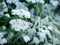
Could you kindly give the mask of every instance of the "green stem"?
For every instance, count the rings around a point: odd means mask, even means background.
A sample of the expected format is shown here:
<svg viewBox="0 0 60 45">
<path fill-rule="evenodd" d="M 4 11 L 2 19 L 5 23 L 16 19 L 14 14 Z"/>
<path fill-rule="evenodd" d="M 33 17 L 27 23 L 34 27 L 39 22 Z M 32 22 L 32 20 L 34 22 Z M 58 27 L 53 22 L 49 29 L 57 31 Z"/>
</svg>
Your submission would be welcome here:
<svg viewBox="0 0 60 45">
<path fill-rule="evenodd" d="M 45 37 L 45 44 L 48 45 L 47 37 Z"/>
</svg>

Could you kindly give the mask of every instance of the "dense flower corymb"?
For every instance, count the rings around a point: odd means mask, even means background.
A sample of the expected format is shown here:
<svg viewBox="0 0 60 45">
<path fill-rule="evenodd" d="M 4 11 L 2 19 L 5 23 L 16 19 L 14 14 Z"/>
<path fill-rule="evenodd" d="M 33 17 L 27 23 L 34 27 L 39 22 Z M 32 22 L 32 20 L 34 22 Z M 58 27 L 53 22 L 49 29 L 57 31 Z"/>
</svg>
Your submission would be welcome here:
<svg viewBox="0 0 60 45">
<path fill-rule="evenodd" d="M 12 10 L 12 14 L 15 15 L 17 15 L 22 18 L 25 17 L 26 18 L 30 18 L 31 16 L 30 12 L 29 12 L 25 10 L 21 9 L 19 10 Z"/>
<path fill-rule="evenodd" d="M 32 23 L 24 21 L 25 20 L 17 19 L 12 19 L 10 22 L 11 25 L 13 30 L 14 29 L 16 31 L 25 30 L 30 27 Z"/>
</svg>

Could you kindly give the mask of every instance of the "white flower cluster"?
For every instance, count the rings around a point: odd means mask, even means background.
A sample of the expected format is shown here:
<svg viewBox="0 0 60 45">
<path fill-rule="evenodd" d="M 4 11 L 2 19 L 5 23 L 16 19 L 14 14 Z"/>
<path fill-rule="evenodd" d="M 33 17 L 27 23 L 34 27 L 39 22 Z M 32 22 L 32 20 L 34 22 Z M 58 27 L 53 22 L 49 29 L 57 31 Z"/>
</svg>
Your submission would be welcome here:
<svg viewBox="0 0 60 45">
<path fill-rule="evenodd" d="M 27 30 L 28 32 L 27 36 L 28 35 L 31 39 L 32 37 L 36 32 L 36 29 L 32 28 L 34 29 L 29 29 Z"/>
<path fill-rule="evenodd" d="M 45 26 L 43 26 L 42 28 L 39 29 L 39 32 L 37 32 L 38 37 L 39 36 L 39 38 L 40 39 L 39 42 L 44 42 L 46 35 L 48 35 L 48 37 L 51 39 L 52 38 L 52 36 L 50 32 L 47 27 L 45 28 Z M 44 27 L 45 29 L 43 29 L 43 27 Z M 46 28 L 47 28 L 47 29 Z M 53 30 L 53 29 L 52 30 Z M 39 43 L 38 44 L 39 44 Z"/>
<path fill-rule="evenodd" d="M 19 2 L 19 0 L 6 0 L 8 4 L 9 2 L 9 4 Z"/>
<path fill-rule="evenodd" d="M 6 43 L 7 43 L 7 41 L 4 37 L 3 39 L 3 33 L 0 32 L 0 44 L 2 45 Z"/>
<path fill-rule="evenodd" d="M 51 4 L 55 7 L 58 7 L 56 6 L 60 3 L 56 0 L 50 0 Z"/>
<path fill-rule="evenodd" d="M 38 33 L 35 28 L 26 30 L 28 31 L 28 34 L 26 36 L 28 37 L 23 36 L 23 38 L 26 43 L 32 39 L 33 37 L 33 40 L 31 42 L 32 45 L 34 43 L 38 45 L 40 42 L 44 42 L 44 41 L 46 37 L 47 34 L 48 38 L 52 39 L 52 35 L 51 35 L 50 31 L 53 31 L 53 28 L 50 24 L 49 26 L 41 25 L 41 28 L 40 26 Z M 40 37 L 38 38 L 37 36 L 33 36 L 36 34 Z M 44 17 L 44 22 L 47 17 L 48 20 L 47 16 L 45 19 Z M 45 22 L 44 24 L 46 24 Z M 47 22 L 48 22 L 48 21 L 47 20 Z M 59 41 L 58 40 L 58 42 L 59 42 Z M 50 44 L 49 43 L 49 45 L 50 45 Z"/>
<path fill-rule="evenodd" d="M 44 42 L 45 39 L 47 34 L 48 38 L 52 39 L 52 36 L 50 31 L 53 31 L 53 27 L 51 25 L 45 26 L 45 24 L 47 24 L 47 22 L 49 22 L 49 19 L 48 16 L 41 20 L 41 27 L 38 30 L 39 30 L 38 32 L 35 30 L 35 31 L 33 29 L 30 31 L 31 32 L 31 34 L 29 33 L 31 37 L 33 38 L 33 40 L 32 43 L 34 43 L 38 45 L 40 42 Z M 37 36 L 33 37 L 31 35 L 33 35 L 33 34 L 35 35 L 35 32 L 39 36 L 39 38 Z M 33 31 L 34 31 L 34 32 Z M 33 33 L 32 32 L 33 32 Z"/>
<path fill-rule="evenodd" d="M 4 20 L 3 19 L 0 20 L 3 20 L 2 22 L 3 25 L 0 27 L 1 32 L 0 30 L 0 44 L 3 45 L 6 43 L 9 43 L 6 41 L 10 41 L 10 38 L 11 40 L 15 35 L 15 34 L 22 34 L 20 35 L 16 35 L 17 37 L 21 38 L 20 37 L 21 36 L 22 39 L 23 38 L 22 42 L 26 41 L 24 42 L 29 43 L 31 43 L 33 45 L 33 44 L 38 45 L 40 45 L 41 42 L 45 43 L 41 45 L 46 45 L 45 42 L 46 40 L 47 45 L 54 45 L 49 42 L 51 42 L 56 44 L 60 44 L 60 40 L 55 36 L 55 32 L 57 36 L 59 37 L 57 34 L 59 34 L 60 36 L 60 34 L 57 28 L 53 27 L 56 25 L 52 24 L 56 21 L 53 21 L 53 18 L 52 21 L 51 21 L 50 16 L 47 16 L 45 15 L 49 15 L 50 14 L 51 15 L 53 13 L 50 13 L 53 7 L 55 7 L 59 4 L 57 0 L 50 0 L 50 4 L 46 3 L 46 4 L 45 3 L 44 1 L 46 0 L 26 0 L 27 2 L 31 2 L 33 3 L 19 2 L 22 0 L 6 0 L 6 2 L 2 1 L 4 2 L 0 3 L 0 7 L 3 7 L 1 11 L 0 9 L 0 18 L 2 14 L 3 15 L 6 16 L 5 18 L 4 16 Z M 30 7 L 29 6 L 31 5 L 29 4 L 32 4 L 39 7 L 36 3 L 45 4 L 45 5 L 41 5 L 45 7 L 42 7 L 42 14 L 40 11 L 40 13 L 47 17 L 43 18 L 41 16 L 37 15 L 36 16 L 35 10 L 38 14 L 39 12 L 40 10 L 37 9 L 36 11 L 34 7 L 30 8 L 32 9 L 28 8 L 30 9 L 30 12 L 29 12 L 27 7 L 26 6 Z M 11 21 L 5 21 L 8 23 L 3 22 L 5 19 L 7 16 L 10 20 Z M 12 5 L 10 4 L 14 4 L 16 6 L 15 9 L 10 8 L 15 6 Z M 7 32 L 3 33 L 5 32 L 2 33 L 2 31 L 7 31 L 7 30 L 11 31 L 9 33 Z M 16 31 L 16 33 L 13 33 L 15 32 L 8 30 L 10 29 L 11 27 L 11 29 Z M 4 34 L 8 34 L 6 38 L 5 39 Z M 20 17 L 17 19 L 15 19 L 15 17 L 16 16 Z M 12 16 L 10 14 L 12 14 L 14 17 L 13 16 L 14 19 L 12 19 Z M 29 21 L 32 21 L 30 22 L 26 21 L 27 18 Z M 12 40 L 16 41 L 18 40 L 14 40 L 14 39 Z M 12 12 L 7 12 L 10 11 Z M 32 12 L 32 16 L 31 14 Z M 2 6 L 3 5 L 5 6 Z M 24 19 L 25 18 L 25 21 Z M 51 23 L 51 26 L 50 24 Z M 50 41 L 51 40 L 53 41 Z"/>
<path fill-rule="evenodd" d="M 32 24 L 32 23 L 24 21 L 25 20 L 17 19 L 13 19 L 9 22 L 11 25 L 13 30 L 14 29 L 16 31 L 18 31 L 23 30 L 23 31 L 29 28 Z"/>
<path fill-rule="evenodd" d="M 15 3 L 16 7 L 15 9 L 20 10 L 21 9 L 29 11 L 28 10 L 27 6 L 26 8 L 26 3 L 17 2 Z"/>
<path fill-rule="evenodd" d="M 26 18 L 30 18 L 31 16 L 30 12 L 26 11 L 22 9 L 18 10 L 12 10 L 12 14 L 15 15 L 17 15 L 22 18 L 25 17 Z"/>
<path fill-rule="evenodd" d="M 0 17 L 1 17 L 5 14 L 3 13 L 8 11 L 8 8 L 4 0 L 1 4 L 0 2 L 0 8 L 1 6 L 0 10 L 1 8 L 0 13 Z"/>
<path fill-rule="evenodd" d="M 35 2 L 44 3 L 44 0 L 25 0 L 28 2 L 37 3 Z"/>
</svg>

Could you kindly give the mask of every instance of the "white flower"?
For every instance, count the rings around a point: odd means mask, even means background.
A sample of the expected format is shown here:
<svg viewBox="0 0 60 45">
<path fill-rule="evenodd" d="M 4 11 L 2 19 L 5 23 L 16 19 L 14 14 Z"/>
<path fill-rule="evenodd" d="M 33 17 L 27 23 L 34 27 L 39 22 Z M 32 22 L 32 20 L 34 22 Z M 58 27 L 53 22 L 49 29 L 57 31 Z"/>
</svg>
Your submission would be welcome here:
<svg viewBox="0 0 60 45">
<path fill-rule="evenodd" d="M 51 43 L 47 43 L 49 45 L 53 45 Z M 46 45 L 45 43 L 44 45 Z"/>
<path fill-rule="evenodd" d="M 9 4 L 18 2 L 20 0 L 5 0 L 8 2 L 6 3 L 10 3 Z"/>
<path fill-rule="evenodd" d="M 48 45 L 53 45 L 50 43 L 48 43 Z"/>
<path fill-rule="evenodd" d="M 10 18 L 10 15 L 8 13 L 4 15 L 7 17 Z"/>
<path fill-rule="evenodd" d="M 28 35 L 31 39 L 32 37 L 36 32 L 36 30 L 34 29 L 28 29 L 27 32 L 28 30 Z"/>
<path fill-rule="evenodd" d="M 6 28 L 6 26 L 2 26 L 2 29 L 5 30 Z"/>
<path fill-rule="evenodd" d="M 35 2 L 44 3 L 44 0 L 25 0 L 28 2 L 37 3 Z"/>
<path fill-rule="evenodd" d="M 3 8 L 6 8 L 7 6 L 4 0 L 2 3 L 3 4 Z"/>
<path fill-rule="evenodd" d="M 38 44 L 39 44 L 40 40 L 36 37 L 33 37 L 33 43 Z"/>
<path fill-rule="evenodd" d="M 30 10 L 31 14 L 34 14 L 34 8 L 33 8 Z"/>
<path fill-rule="evenodd" d="M 39 3 L 44 3 L 44 0 L 38 0 L 41 2 Z"/>
<path fill-rule="evenodd" d="M 18 31 L 23 30 L 23 31 L 29 28 L 30 28 L 30 22 L 27 22 L 23 20 L 19 19 L 13 19 L 9 22 L 11 25 L 13 30 L 14 29 L 16 31 Z M 31 22 L 31 24 L 32 24 L 32 23 Z"/>
<path fill-rule="evenodd" d="M 25 17 L 26 18 L 30 18 L 31 16 L 30 12 L 26 11 L 22 9 L 18 10 L 12 10 L 12 14 L 15 15 L 17 15 L 22 18 Z"/>
<path fill-rule="evenodd" d="M 59 3 L 57 0 L 50 0 L 50 1 L 55 8 Z"/>
<path fill-rule="evenodd" d="M 2 2 L 3 6 L 3 12 L 7 12 L 8 10 L 8 8 L 5 2 L 4 1 Z"/>
<path fill-rule="evenodd" d="M 29 41 L 30 41 L 30 37 L 29 37 L 26 35 L 22 35 L 23 38 L 26 43 Z"/>
<path fill-rule="evenodd" d="M 54 43 L 56 44 L 60 44 L 60 40 L 57 38 L 53 38 Z"/>
<path fill-rule="evenodd" d="M 11 11 L 13 15 L 19 15 L 17 16 L 22 17 L 22 13 L 21 15 L 20 10 L 13 10 Z"/>
<path fill-rule="evenodd" d="M 25 0 L 28 2 L 36 3 L 36 1 L 34 0 Z"/>
<path fill-rule="evenodd" d="M 41 32 L 45 35 L 45 34 L 48 35 L 49 38 L 52 38 L 52 36 L 50 32 L 47 28 L 46 26 L 40 26 L 42 27 L 38 30 Z M 43 30 L 43 28 L 44 28 L 44 29 Z"/>
<path fill-rule="evenodd" d="M 3 1 L 4 2 L 0 3 L 1 10 L 0 11 L 0 17 L 2 17 L 2 16 L 5 14 L 3 13 L 8 11 L 8 8 L 5 2 Z"/>
<path fill-rule="evenodd" d="M 26 18 L 30 18 L 31 16 L 30 12 L 26 11 L 22 9 L 20 11 L 25 17 Z"/>
<path fill-rule="evenodd" d="M 0 17 L 4 16 L 3 15 L 3 12 L 0 12 Z"/>
<path fill-rule="evenodd" d="M 27 10 L 28 12 L 28 7 L 27 9 L 26 5 L 23 4 L 25 3 L 17 2 L 15 3 L 16 7 L 15 9 L 19 10 L 20 9 Z"/>
<path fill-rule="evenodd" d="M 48 29 L 52 31 L 53 29 L 53 27 L 52 26 L 48 26 Z"/>
<path fill-rule="evenodd" d="M 38 36 L 39 34 L 40 42 L 44 42 L 45 37 L 46 35 L 44 33 L 38 32 L 37 33 Z"/>
<path fill-rule="evenodd" d="M 4 45 L 2 44 L 7 43 L 7 41 L 4 37 L 3 39 L 0 39 L 0 44 L 1 44 Z"/>
<path fill-rule="evenodd" d="M 2 35 L 4 34 L 0 33 L 0 39 L 4 36 Z"/>
</svg>

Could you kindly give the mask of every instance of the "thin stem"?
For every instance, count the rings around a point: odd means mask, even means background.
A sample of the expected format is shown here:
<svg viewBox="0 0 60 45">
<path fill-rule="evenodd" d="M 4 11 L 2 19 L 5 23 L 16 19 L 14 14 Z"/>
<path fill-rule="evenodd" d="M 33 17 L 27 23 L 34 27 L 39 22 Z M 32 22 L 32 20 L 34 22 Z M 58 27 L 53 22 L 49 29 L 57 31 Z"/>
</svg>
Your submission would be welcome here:
<svg viewBox="0 0 60 45">
<path fill-rule="evenodd" d="M 48 45 L 47 37 L 45 37 L 45 41 L 46 45 Z"/>
</svg>

